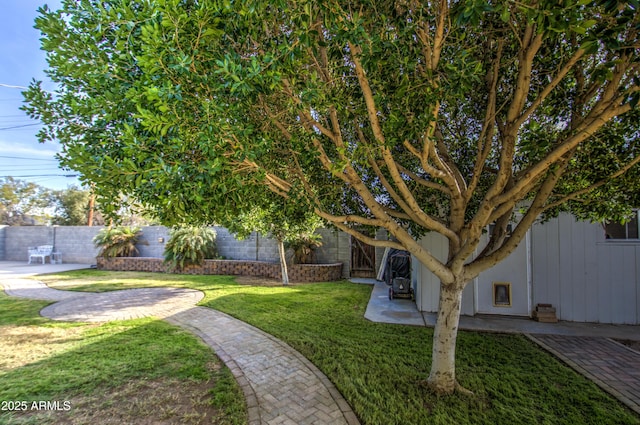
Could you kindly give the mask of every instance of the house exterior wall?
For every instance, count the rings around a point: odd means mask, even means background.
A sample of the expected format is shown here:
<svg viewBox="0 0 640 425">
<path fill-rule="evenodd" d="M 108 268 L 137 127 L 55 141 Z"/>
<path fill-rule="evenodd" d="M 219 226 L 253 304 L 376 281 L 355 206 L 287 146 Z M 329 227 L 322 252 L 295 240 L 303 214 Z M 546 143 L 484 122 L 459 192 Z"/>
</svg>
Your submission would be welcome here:
<svg viewBox="0 0 640 425">
<path fill-rule="evenodd" d="M 531 304 L 530 265 L 530 235 L 528 233 L 526 239 L 521 242 L 508 259 L 481 273 L 473 282 L 476 313 L 521 316 L 530 316 L 532 309 Z M 511 291 L 511 306 L 494 306 L 494 283 L 509 283 Z M 486 242 L 487 236 L 482 236 Z"/>
<path fill-rule="evenodd" d="M 428 312 L 436 312 L 438 309 L 440 286 L 440 281 L 432 272 L 414 257 L 412 257 L 413 279 L 415 281 L 416 297 L 416 301 L 418 310 Z M 448 254 L 448 242 L 445 237 L 435 232 L 429 232 L 419 243 L 426 249 L 427 249 L 441 261 L 445 262 Z M 461 314 L 466 315 L 471 315 L 475 314 L 474 290 L 474 282 L 466 286 L 463 295 L 461 309 Z"/>
<path fill-rule="evenodd" d="M 601 225 L 576 221 L 571 215 L 562 215 L 546 223 L 534 225 L 526 238 L 511 255 L 493 268 L 486 271 L 468 285 L 463 294 L 462 314 L 469 315 L 480 313 L 529 316 L 537 303 L 549 303 L 555 307 L 558 319 L 570 321 L 619 324 L 640 324 L 640 240 L 618 241 L 606 240 Z M 431 272 L 414 258 L 414 276 L 417 292 L 416 301 L 419 311 L 436 312 L 438 308 L 439 281 Z M 511 282 L 513 302 L 511 308 L 494 307 L 492 296 L 492 282 Z M 446 258 L 447 243 L 446 238 L 431 232 L 419 242 L 441 260 Z"/>
<path fill-rule="evenodd" d="M 576 221 L 571 215 L 564 215 L 543 225 L 537 225 L 532 228 L 533 303 L 552 303 L 556 308 L 558 319 L 581 322 L 593 322 L 623 324 L 640 324 L 640 240 L 614 241 L 605 239 L 604 231 L 601 225 Z"/>
</svg>

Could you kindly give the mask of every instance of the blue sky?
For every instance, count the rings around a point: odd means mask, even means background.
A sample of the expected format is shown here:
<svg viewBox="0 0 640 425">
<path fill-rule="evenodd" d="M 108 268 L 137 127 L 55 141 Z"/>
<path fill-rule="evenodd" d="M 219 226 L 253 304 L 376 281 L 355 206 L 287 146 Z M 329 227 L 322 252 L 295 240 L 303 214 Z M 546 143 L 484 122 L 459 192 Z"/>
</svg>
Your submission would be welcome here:
<svg viewBox="0 0 640 425">
<path fill-rule="evenodd" d="M 0 176 L 10 176 L 35 183 L 53 189 L 64 189 L 73 184 L 80 185 L 76 178 L 47 176 L 52 175 L 74 174 L 59 169 L 54 155 L 61 149 L 57 143 L 39 143 L 35 137 L 40 126 L 19 109 L 22 103 L 21 89 L 7 86 L 27 87 L 32 79 L 43 80 L 45 88 L 51 90 L 55 88 L 47 79 L 44 73 L 46 66 L 45 54 L 40 49 L 39 32 L 33 27 L 38 8 L 46 3 L 52 10 L 60 7 L 60 0 L 4 0 L 2 4 L 2 12 L 0 16 Z"/>
</svg>

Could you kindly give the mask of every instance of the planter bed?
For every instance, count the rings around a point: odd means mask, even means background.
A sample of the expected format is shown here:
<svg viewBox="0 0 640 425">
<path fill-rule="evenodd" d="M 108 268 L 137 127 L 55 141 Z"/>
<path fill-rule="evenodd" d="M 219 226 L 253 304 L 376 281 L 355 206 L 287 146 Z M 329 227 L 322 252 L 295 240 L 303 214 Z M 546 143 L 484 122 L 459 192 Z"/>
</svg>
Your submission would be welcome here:
<svg viewBox="0 0 640 425">
<path fill-rule="evenodd" d="M 135 271 L 189 274 L 254 276 L 281 279 L 280 265 L 276 263 L 259 261 L 235 260 L 206 260 L 202 266 L 189 266 L 181 271 L 172 271 L 161 258 L 137 257 L 117 257 L 113 258 L 97 257 L 97 268 L 101 270 L 122 271 Z M 342 276 L 342 263 L 333 263 L 331 264 L 297 264 L 288 266 L 289 278 L 291 282 L 318 282 L 340 280 Z"/>
</svg>

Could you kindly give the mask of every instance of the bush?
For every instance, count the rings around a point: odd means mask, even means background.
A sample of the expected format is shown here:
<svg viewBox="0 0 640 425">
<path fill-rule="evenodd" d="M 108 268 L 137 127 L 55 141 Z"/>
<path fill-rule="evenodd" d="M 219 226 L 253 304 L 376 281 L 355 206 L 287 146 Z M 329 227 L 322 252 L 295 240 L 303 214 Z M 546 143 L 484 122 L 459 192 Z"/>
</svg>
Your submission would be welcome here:
<svg viewBox="0 0 640 425">
<path fill-rule="evenodd" d="M 309 232 L 296 235 L 296 237 L 286 243 L 286 247 L 293 250 L 294 258 L 294 264 L 312 264 L 316 263 L 315 249 L 323 245 L 321 241 L 322 236 L 316 233 L 307 233 Z"/>
<path fill-rule="evenodd" d="M 165 263 L 169 264 L 175 269 L 180 270 L 189 265 L 202 265 L 205 259 L 217 258 L 216 234 L 215 230 L 205 227 L 186 226 L 186 227 L 175 228 L 171 231 L 169 240 L 166 245 L 164 253 Z"/>
<path fill-rule="evenodd" d="M 100 248 L 100 252 L 97 256 L 108 257 L 129 257 L 136 256 L 139 252 L 136 246 L 139 243 L 147 243 L 141 240 L 142 233 L 141 229 L 137 227 L 115 226 L 117 227 L 108 227 L 103 229 L 94 237 L 93 242 L 96 247 Z"/>
</svg>

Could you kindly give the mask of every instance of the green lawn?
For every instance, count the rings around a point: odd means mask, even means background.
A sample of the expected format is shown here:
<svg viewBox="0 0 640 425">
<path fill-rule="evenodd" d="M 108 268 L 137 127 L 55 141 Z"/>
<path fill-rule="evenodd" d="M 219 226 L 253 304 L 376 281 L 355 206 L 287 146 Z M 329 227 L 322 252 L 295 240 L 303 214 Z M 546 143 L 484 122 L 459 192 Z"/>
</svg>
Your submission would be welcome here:
<svg viewBox="0 0 640 425">
<path fill-rule="evenodd" d="M 640 424 L 640 418 L 589 381 L 568 368 L 524 337 L 510 335 L 461 332 L 458 340 L 457 365 L 458 377 L 462 385 L 475 393 L 473 397 L 460 395 L 440 397 L 431 394 L 424 384 L 429 372 L 432 329 L 372 323 L 362 318 L 370 295 L 371 287 L 346 282 L 297 285 L 288 287 L 241 285 L 229 276 L 193 276 L 145 273 L 124 273 L 87 270 L 39 277 L 51 286 L 66 289 L 99 291 L 147 286 L 180 286 L 203 290 L 206 296 L 202 304 L 225 312 L 254 325 L 286 341 L 317 365 L 335 384 L 354 409 L 364 425 L 455 424 Z"/>
<path fill-rule="evenodd" d="M 101 325 L 91 324 L 54 322 L 39 316 L 38 311 L 49 303 L 12 298 L 0 291 L 0 405 L 0 424 L 84 424 L 147 423 L 150 418 L 154 423 L 207 424 L 240 425 L 246 423 L 246 410 L 242 393 L 228 369 L 224 367 L 210 349 L 189 333 L 162 321 L 147 319 L 116 322 Z M 56 403 L 54 410 L 36 408 L 41 400 Z"/>
</svg>

